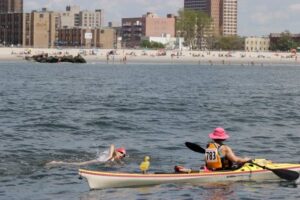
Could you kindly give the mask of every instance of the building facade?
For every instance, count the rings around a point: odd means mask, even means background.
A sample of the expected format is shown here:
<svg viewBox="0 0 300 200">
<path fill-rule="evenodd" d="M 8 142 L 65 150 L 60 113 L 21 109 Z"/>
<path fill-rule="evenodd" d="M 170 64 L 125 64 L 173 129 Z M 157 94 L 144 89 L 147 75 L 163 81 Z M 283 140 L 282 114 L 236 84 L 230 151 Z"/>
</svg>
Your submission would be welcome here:
<svg viewBox="0 0 300 200">
<path fill-rule="evenodd" d="M 164 37 L 167 35 L 171 36 L 169 37 L 174 37 L 175 35 L 175 16 L 169 14 L 167 17 L 160 17 L 153 13 L 149 13 L 151 12 L 148 13 L 142 17 L 142 23 L 146 25 L 142 27 L 144 28 L 143 33 L 145 36 L 160 37 Z"/>
<path fill-rule="evenodd" d="M 184 0 L 184 8 L 187 9 L 197 10 L 199 11 L 208 12 L 209 10 L 209 0 Z"/>
<path fill-rule="evenodd" d="M 222 0 L 212 0 L 208 1 L 208 14 L 213 20 L 213 25 L 212 30 L 213 28 L 214 35 L 222 35 L 221 30 L 222 14 L 221 16 L 222 10 Z"/>
<path fill-rule="evenodd" d="M 22 45 L 22 37 L 23 31 L 22 33 L 23 25 L 23 13 L 3 13 L 1 14 L 0 15 L 0 44 L 4 46 L 17 46 Z"/>
<path fill-rule="evenodd" d="M 68 6 L 67 5 L 66 10 L 67 11 L 59 13 L 59 18 L 60 18 L 58 26 L 62 28 L 69 28 L 78 27 L 80 23 L 79 21 L 79 17 L 80 7 L 78 6 Z"/>
<path fill-rule="evenodd" d="M 103 24 L 103 19 L 102 12 L 101 8 L 94 11 L 85 10 L 81 11 L 79 6 L 67 6 L 65 12 L 60 12 L 59 15 L 60 20 L 59 21 L 59 28 L 63 28 L 65 29 L 77 27 L 86 28 L 101 28 Z"/>
<path fill-rule="evenodd" d="M 55 46 L 55 42 L 57 39 L 57 25 L 59 14 L 51 11 L 46 11 L 48 10 L 44 9 L 41 11 L 33 11 L 29 13 L 24 14 L 23 27 L 23 46 L 27 47 L 44 48 L 50 48 Z"/>
<path fill-rule="evenodd" d="M 237 35 L 237 0 L 223 0 L 223 4 L 221 22 L 221 34 L 225 36 L 232 35 Z"/>
<path fill-rule="evenodd" d="M 59 29 L 58 32 L 58 41 L 56 45 L 59 46 L 79 47 L 92 48 L 102 48 L 106 49 L 115 48 L 117 38 L 116 37 L 116 33 L 115 29 L 111 28 L 97 28 L 89 29 L 83 28 L 76 27 L 72 28 L 64 29 Z"/>
<path fill-rule="evenodd" d="M 226 36 L 237 35 L 237 0 L 184 0 L 184 8 L 187 9 L 191 9 L 199 11 L 201 11 L 207 14 L 211 17 L 213 21 L 213 27 L 215 36 L 216 35 L 221 35 Z"/>
<path fill-rule="evenodd" d="M 271 44 L 276 44 L 281 37 L 282 37 L 282 33 L 272 33 L 269 35 L 270 41 Z M 293 41 L 298 42 L 296 43 L 300 43 L 300 33 L 298 34 L 294 34 L 290 33 L 289 35 Z"/>
<path fill-rule="evenodd" d="M 141 17 L 133 18 L 123 18 L 122 21 L 122 42 L 124 47 L 131 47 L 129 48 L 135 47 L 140 45 L 142 37 L 146 36 L 147 37 L 164 37 L 168 34 L 171 38 L 175 36 L 175 17 L 172 15 L 167 15 L 167 17 L 160 17 L 153 13 L 149 13 Z"/>
<path fill-rule="evenodd" d="M 23 20 L 23 0 L 1 0 L 0 3 L 0 45 L 5 46 L 18 46 L 22 44 L 22 40 Z"/>
<path fill-rule="evenodd" d="M 80 12 L 79 15 L 79 26 L 83 28 L 100 28 L 102 25 L 102 10 L 98 9 L 99 10 L 91 11 L 85 10 Z"/>
<path fill-rule="evenodd" d="M 261 51 L 259 52 L 265 51 L 269 51 L 270 45 L 270 38 L 258 37 L 249 37 L 245 39 L 245 51 L 254 52 L 256 52 Z"/>
<path fill-rule="evenodd" d="M 0 3 L 0 13 L 22 13 L 23 11 L 23 0 L 1 0 Z"/>
</svg>

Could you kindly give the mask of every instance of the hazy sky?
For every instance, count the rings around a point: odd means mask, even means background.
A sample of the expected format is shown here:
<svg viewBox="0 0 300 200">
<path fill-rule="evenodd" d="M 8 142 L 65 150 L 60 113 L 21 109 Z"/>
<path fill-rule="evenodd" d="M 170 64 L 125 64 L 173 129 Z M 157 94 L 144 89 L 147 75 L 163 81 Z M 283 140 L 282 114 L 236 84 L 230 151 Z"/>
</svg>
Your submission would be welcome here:
<svg viewBox="0 0 300 200">
<path fill-rule="evenodd" d="M 238 35 L 257 36 L 267 35 L 271 32 L 281 32 L 288 30 L 294 33 L 300 33 L 300 0 L 238 0 Z M 139 17 L 147 12 L 154 12 L 161 16 L 164 16 L 169 13 L 176 14 L 179 9 L 183 7 L 184 0 L 24 0 L 25 11 L 30 11 L 34 9 L 39 10 L 43 7 L 46 7 L 51 10 L 65 10 L 66 5 L 79 5 L 83 9 L 95 10 L 96 9 L 102 9 L 104 12 L 105 25 L 109 21 L 117 22 L 120 24 L 122 17 Z"/>
</svg>

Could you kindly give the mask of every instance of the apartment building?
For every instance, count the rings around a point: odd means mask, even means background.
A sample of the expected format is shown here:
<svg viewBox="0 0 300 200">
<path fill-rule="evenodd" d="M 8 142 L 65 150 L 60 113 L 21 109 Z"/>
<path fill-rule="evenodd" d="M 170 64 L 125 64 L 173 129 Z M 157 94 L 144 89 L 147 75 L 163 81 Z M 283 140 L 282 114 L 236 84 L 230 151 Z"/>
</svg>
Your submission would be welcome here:
<svg viewBox="0 0 300 200">
<path fill-rule="evenodd" d="M 98 28 L 102 27 L 103 21 L 102 10 L 98 9 L 94 11 L 84 10 L 81 11 L 79 6 L 74 5 L 76 6 L 67 6 L 65 12 L 60 12 L 59 15 L 60 20 L 59 21 L 59 28 L 72 28 L 76 27 L 87 28 Z"/>
<path fill-rule="evenodd" d="M 97 9 L 99 10 L 91 11 L 85 10 L 80 12 L 79 15 L 79 26 L 83 28 L 100 28 L 102 25 L 102 11 L 101 9 Z"/>
<path fill-rule="evenodd" d="M 64 29 L 59 29 L 58 32 L 58 40 L 57 45 L 60 46 L 81 47 L 92 48 L 90 47 L 99 48 L 103 48 L 107 49 L 111 48 L 115 48 L 116 40 L 117 40 L 116 36 L 116 32 L 115 29 L 111 28 L 95 28 L 91 29 L 85 28 L 76 27 L 72 28 Z"/>
<path fill-rule="evenodd" d="M 1 14 L 0 15 L 0 44 L 4 46 L 12 46 L 10 45 L 18 46 L 22 44 L 22 29 L 23 17 L 23 13 L 3 13 Z"/>
<path fill-rule="evenodd" d="M 33 11 L 29 13 L 24 14 L 23 29 L 23 46 L 33 47 L 38 48 L 47 48 L 54 47 L 55 42 L 57 39 L 57 25 L 59 14 L 55 12 L 49 11 L 45 8 L 41 10 L 43 11 Z"/>
<path fill-rule="evenodd" d="M 270 41 L 271 44 L 276 44 L 281 37 L 282 37 L 282 33 L 272 33 L 269 35 Z M 290 33 L 290 35 L 289 35 L 294 42 L 300 43 L 300 33 L 296 34 Z"/>
<path fill-rule="evenodd" d="M 213 20 L 213 24 L 214 34 L 217 35 L 224 35 L 222 36 L 231 35 L 237 35 L 237 0 L 184 0 L 184 8 L 187 9 L 191 9 L 201 11 L 208 14 Z"/>
<path fill-rule="evenodd" d="M 237 35 L 237 0 L 223 0 L 223 4 L 221 22 L 221 34 L 225 36 L 228 35 Z"/>
<path fill-rule="evenodd" d="M 1 0 L 0 3 L 0 13 L 22 13 L 23 11 L 23 0 Z"/>
<path fill-rule="evenodd" d="M 245 51 L 255 52 L 256 51 L 260 51 L 260 52 L 264 51 L 268 51 L 270 47 L 270 38 L 262 37 L 247 37 L 245 40 Z"/>
<path fill-rule="evenodd" d="M 123 46 L 132 48 L 140 45 L 142 36 L 143 37 L 162 37 L 168 35 L 171 37 L 175 37 L 175 18 L 174 16 L 169 14 L 165 17 L 160 17 L 154 13 L 148 12 L 148 13 L 142 16 L 143 17 L 129 18 L 123 18 L 122 21 L 122 38 Z"/>
<path fill-rule="evenodd" d="M 11 45 L 17 46 L 22 44 L 23 14 L 23 0 L 1 0 L 0 3 L 0 45 L 5 46 L 13 46 Z"/>
<path fill-rule="evenodd" d="M 212 0 L 208 1 L 208 14 L 213 20 L 213 27 L 212 27 L 214 35 L 218 36 L 221 35 L 222 35 L 221 30 L 221 23 L 222 19 L 221 15 L 222 9 L 222 0 Z"/>
<path fill-rule="evenodd" d="M 209 0 L 184 0 L 184 8 L 186 9 L 190 9 L 206 12 L 210 11 L 209 10 Z"/>
<path fill-rule="evenodd" d="M 80 23 L 79 20 L 80 7 L 78 6 L 67 6 L 65 12 L 60 12 L 59 15 L 59 22 L 58 27 L 63 28 L 74 27 L 78 27 Z"/>
</svg>

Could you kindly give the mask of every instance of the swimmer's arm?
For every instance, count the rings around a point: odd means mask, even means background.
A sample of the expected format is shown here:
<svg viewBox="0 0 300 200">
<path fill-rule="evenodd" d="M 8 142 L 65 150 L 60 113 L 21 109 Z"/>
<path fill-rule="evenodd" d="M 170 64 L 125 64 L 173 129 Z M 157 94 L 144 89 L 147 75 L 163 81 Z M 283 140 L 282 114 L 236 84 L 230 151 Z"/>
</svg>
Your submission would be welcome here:
<svg viewBox="0 0 300 200">
<path fill-rule="evenodd" d="M 91 161 L 77 162 L 69 162 L 57 161 L 53 161 L 46 164 L 48 165 L 68 165 L 81 166 L 95 163 L 99 163 L 99 161 L 97 160 L 89 160 Z"/>
<path fill-rule="evenodd" d="M 112 143 L 110 146 L 110 149 L 108 159 L 107 161 L 109 161 L 113 160 L 114 157 L 115 147 Z"/>
<path fill-rule="evenodd" d="M 100 162 L 97 160 L 89 160 L 91 161 L 77 162 L 70 163 L 71 165 L 75 165 L 79 166 L 91 164 L 98 163 Z"/>
</svg>

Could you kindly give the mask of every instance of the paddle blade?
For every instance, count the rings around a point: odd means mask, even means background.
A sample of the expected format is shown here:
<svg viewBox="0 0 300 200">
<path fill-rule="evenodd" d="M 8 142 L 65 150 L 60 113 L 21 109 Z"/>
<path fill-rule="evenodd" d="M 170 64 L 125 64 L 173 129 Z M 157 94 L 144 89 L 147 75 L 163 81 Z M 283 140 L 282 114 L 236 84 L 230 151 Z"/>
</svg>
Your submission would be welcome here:
<svg viewBox="0 0 300 200">
<path fill-rule="evenodd" d="M 194 143 L 188 142 L 186 142 L 185 145 L 190 149 L 196 152 L 204 154 L 205 153 L 205 149 L 204 149 L 198 145 Z"/>
<path fill-rule="evenodd" d="M 252 161 L 248 161 L 248 162 L 253 164 L 264 169 L 270 170 L 271 171 L 279 177 L 286 180 L 290 181 L 294 181 L 298 179 L 299 178 L 299 174 L 298 172 L 286 169 L 272 169 L 265 166 L 260 165 L 256 163 L 251 160 Z"/>
<path fill-rule="evenodd" d="M 275 174 L 279 177 L 286 180 L 290 181 L 294 181 L 298 179 L 299 177 L 299 173 L 295 171 L 283 169 L 272 169 L 272 172 Z"/>
</svg>

